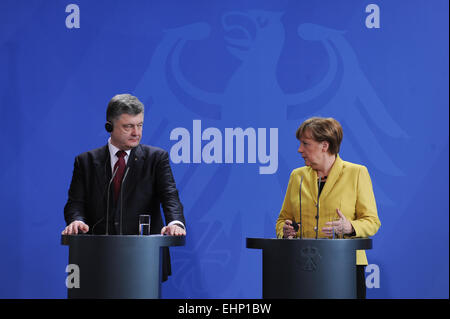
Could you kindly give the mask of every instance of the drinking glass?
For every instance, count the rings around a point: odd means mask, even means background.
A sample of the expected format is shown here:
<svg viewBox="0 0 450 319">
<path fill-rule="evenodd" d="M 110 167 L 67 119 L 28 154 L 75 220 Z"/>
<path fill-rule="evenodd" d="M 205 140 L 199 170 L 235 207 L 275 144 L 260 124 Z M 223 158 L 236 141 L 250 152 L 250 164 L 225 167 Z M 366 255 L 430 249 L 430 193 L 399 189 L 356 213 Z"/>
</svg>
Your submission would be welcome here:
<svg viewBox="0 0 450 319">
<path fill-rule="evenodd" d="M 150 215 L 144 214 L 140 215 L 139 216 L 139 235 L 150 235 Z"/>
</svg>

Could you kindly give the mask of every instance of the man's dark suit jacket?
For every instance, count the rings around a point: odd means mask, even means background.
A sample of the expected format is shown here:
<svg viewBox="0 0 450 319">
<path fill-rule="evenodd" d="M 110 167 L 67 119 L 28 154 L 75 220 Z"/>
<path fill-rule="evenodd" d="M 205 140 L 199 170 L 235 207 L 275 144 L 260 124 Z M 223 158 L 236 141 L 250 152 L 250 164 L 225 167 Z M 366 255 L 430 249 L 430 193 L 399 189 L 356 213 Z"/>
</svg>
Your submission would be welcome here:
<svg viewBox="0 0 450 319">
<path fill-rule="evenodd" d="M 122 230 L 124 235 L 138 234 L 138 220 L 140 214 L 151 214 L 151 234 L 159 234 L 164 224 L 160 209 L 162 205 L 166 224 L 176 220 L 186 225 L 183 213 L 183 207 L 180 201 L 170 166 L 168 153 L 162 149 L 141 144 L 131 150 L 127 163 L 128 174 L 123 183 L 122 187 Z M 64 209 L 64 214 L 67 225 L 76 220 L 80 220 L 86 223 L 90 228 L 89 233 L 94 234 L 105 234 L 106 228 L 107 191 L 112 175 L 109 149 L 107 144 L 100 148 L 86 152 L 76 157 L 74 165 L 74 169 L 67 202 Z M 109 234 L 119 234 L 120 196 L 116 203 L 113 193 L 113 189 L 111 185 L 110 192 Z M 168 248 L 163 248 L 163 281 L 171 274 L 170 263 L 170 257 Z"/>
</svg>

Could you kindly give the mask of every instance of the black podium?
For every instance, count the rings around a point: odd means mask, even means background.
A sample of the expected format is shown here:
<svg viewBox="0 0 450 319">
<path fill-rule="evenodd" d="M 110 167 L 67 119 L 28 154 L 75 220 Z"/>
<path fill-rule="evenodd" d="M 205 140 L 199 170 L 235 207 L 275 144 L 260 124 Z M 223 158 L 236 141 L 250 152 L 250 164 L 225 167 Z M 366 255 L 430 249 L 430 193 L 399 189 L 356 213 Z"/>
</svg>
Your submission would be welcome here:
<svg viewBox="0 0 450 319">
<path fill-rule="evenodd" d="M 247 248 L 262 249 L 263 253 L 263 298 L 310 299 L 329 299 L 333 298 L 346 299 L 356 298 L 356 250 L 372 249 L 372 240 L 367 238 L 355 239 L 279 239 L 247 238 Z"/>
<path fill-rule="evenodd" d="M 68 288 L 68 298 L 112 298 L 116 299 L 129 298 L 144 298 L 153 299 L 160 298 L 161 292 L 161 248 L 171 246 L 183 246 L 185 242 L 185 236 L 163 236 L 159 235 L 141 236 L 129 235 L 125 236 L 87 235 L 62 235 L 62 245 L 69 245 L 69 264 L 77 265 L 79 269 L 79 288 Z"/>
</svg>

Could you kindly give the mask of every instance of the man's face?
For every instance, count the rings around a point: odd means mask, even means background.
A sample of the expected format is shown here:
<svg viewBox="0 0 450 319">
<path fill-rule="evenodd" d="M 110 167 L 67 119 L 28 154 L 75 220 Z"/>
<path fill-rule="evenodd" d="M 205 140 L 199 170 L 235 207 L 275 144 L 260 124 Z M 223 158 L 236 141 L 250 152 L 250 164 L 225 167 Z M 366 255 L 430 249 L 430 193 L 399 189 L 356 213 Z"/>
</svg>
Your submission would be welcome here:
<svg viewBox="0 0 450 319">
<path fill-rule="evenodd" d="M 114 121 L 114 127 L 111 133 L 111 143 L 118 148 L 122 150 L 129 150 L 139 145 L 140 141 L 142 137 L 142 132 L 144 116 L 142 112 L 141 114 L 135 115 L 124 114 L 120 115 L 118 119 Z"/>
</svg>

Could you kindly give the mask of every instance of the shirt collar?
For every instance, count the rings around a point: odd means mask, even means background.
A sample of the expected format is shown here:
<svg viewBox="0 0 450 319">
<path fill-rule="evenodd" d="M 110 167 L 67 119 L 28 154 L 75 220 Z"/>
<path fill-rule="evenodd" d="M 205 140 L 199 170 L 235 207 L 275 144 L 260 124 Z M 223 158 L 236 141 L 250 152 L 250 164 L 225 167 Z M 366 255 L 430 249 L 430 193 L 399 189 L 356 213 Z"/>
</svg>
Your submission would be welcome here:
<svg viewBox="0 0 450 319">
<path fill-rule="evenodd" d="M 116 157 L 116 153 L 121 150 L 112 144 L 111 143 L 111 138 L 109 138 L 108 141 L 108 146 L 111 158 L 112 158 Z M 131 152 L 131 150 L 125 150 L 126 154 L 126 156 L 129 156 Z"/>
</svg>

